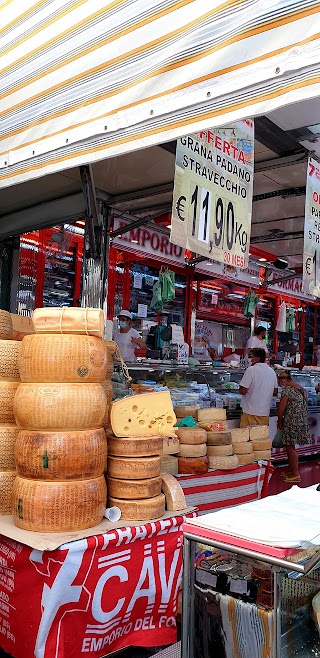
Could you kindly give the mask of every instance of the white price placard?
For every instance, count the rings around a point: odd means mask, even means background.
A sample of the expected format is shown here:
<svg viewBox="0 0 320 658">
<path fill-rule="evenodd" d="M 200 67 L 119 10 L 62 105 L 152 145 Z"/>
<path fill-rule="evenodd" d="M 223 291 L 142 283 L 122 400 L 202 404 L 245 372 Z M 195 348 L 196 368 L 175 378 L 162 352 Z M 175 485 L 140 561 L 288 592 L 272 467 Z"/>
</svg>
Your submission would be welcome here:
<svg viewBox="0 0 320 658">
<path fill-rule="evenodd" d="M 227 127 L 208 130 L 178 139 L 177 145 L 170 242 L 209 258 L 238 268 L 246 268 L 248 264 L 251 227 L 254 151 L 254 125 L 252 120 L 244 120 Z"/>
<path fill-rule="evenodd" d="M 142 287 L 142 276 L 139 274 L 135 274 L 133 278 L 133 288 L 137 289 L 141 289 Z"/>
<path fill-rule="evenodd" d="M 304 240 L 303 265 L 303 290 L 308 293 L 316 297 L 320 297 L 320 164 L 315 160 L 309 157 L 307 171 L 305 211 Z"/>
<path fill-rule="evenodd" d="M 143 304 L 138 304 L 138 317 L 143 318 L 147 318 L 147 312 L 148 308 L 147 305 Z"/>
</svg>

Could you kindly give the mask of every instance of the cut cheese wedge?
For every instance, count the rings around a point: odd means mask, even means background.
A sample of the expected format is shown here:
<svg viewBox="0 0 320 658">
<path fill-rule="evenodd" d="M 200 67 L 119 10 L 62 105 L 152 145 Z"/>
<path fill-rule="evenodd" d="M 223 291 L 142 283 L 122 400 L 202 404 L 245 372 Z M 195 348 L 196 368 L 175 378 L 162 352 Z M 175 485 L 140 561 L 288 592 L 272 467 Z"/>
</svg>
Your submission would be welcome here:
<svg viewBox="0 0 320 658">
<path fill-rule="evenodd" d="M 12 499 L 12 512 L 14 523 L 19 527 L 26 530 L 41 532 L 68 532 L 93 527 L 101 522 L 106 508 L 106 484 L 104 476 L 98 478 L 85 480 L 77 480 L 69 482 L 46 482 L 16 477 L 13 488 Z"/>
<path fill-rule="evenodd" d="M 234 453 L 238 455 L 249 454 L 253 453 L 253 446 L 251 442 L 236 442 L 233 444 L 233 453 Z"/>
<path fill-rule="evenodd" d="M 131 458 L 121 457 L 109 456 L 108 461 L 108 475 L 115 478 L 135 480 L 156 477 L 160 476 L 160 456 L 144 457 Z"/>
<path fill-rule="evenodd" d="M 169 511 L 183 511 L 186 507 L 186 502 L 185 498 L 184 493 L 181 486 L 173 476 L 162 472 L 161 477 L 162 482 L 161 487 L 166 499 L 166 509 Z"/>
<path fill-rule="evenodd" d="M 212 446 L 207 446 L 207 453 L 209 457 L 212 456 L 229 456 L 233 454 L 233 448 L 231 444 L 230 445 Z"/>
<path fill-rule="evenodd" d="M 50 431 L 61 430 L 75 430 L 94 429 L 102 426 L 102 422 L 105 415 L 106 406 L 106 398 L 101 384 L 87 383 L 80 384 L 76 383 L 60 384 L 37 383 L 31 384 L 23 383 L 18 386 L 14 401 L 14 409 L 17 425 L 21 428 L 33 430 L 46 430 Z"/>
<path fill-rule="evenodd" d="M 255 456 L 253 452 L 249 454 L 238 454 L 237 456 L 239 461 L 239 465 L 249 465 L 254 463 L 255 461 Z"/>
<path fill-rule="evenodd" d="M 110 507 L 115 506 L 121 510 L 121 520 L 136 521 L 141 521 L 157 519 L 162 517 L 165 511 L 165 496 L 162 494 L 149 499 L 127 500 L 119 499 L 115 497 L 109 496 L 108 500 L 108 504 Z"/>
<path fill-rule="evenodd" d="M 180 444 L 196 445 L 206 443 L 207 438 L 207 434 L 205 430 L 201 428 L 175 428 L 175 431 L 179 439 Z"/>
<path fill-rule="evenodd" d="M 26 382 L 95 383 L 101 383 L 105 380 L 107 371 L 107 353 L 103 339 L 94 336 L 56 335 L 34 335 L 28 336 L 22 341 L 19 359 L 19 369 L 22 382 Z"/>
<path fill-rule="evenodd" d="M 37 334 L 64 334 L 87 335 L 102 337 L 104 333 L 104 315 L 102 309 L 90 308 L 64 307 L 37 308 L 33 314 L 33 321 L 34 329 Z"/>
<path fill-rule="evenodd" d="M 198 407 L 197 405 L 177 405 L 174 407 L 174 411 L 177 418 L 184 418 L 188 416 L 190 416 L 194 418 L 196 418 Z"/>
<path fill-rule="evenodd" d="M 252 442 L 253 450 L 256 451 L 271 450 L 272 446 L 272 441 L 268 438 L 266 439 L 256 440 L 252 440 Z"/>
<path fill-rule="evenodd" d="M 210 445 L 224 445 L 231 444 L 232 440 L 230 431 L 222 432 L 209 432 L 211 431 L 207 432 L 207 444 Z"/>
<path fill-rule="evenodd" d="M 109 455 L 127 457 L 145 457 L 162 454 L 163 441 L 162 437 L 155 436 L 128 438 L 121 438 L 108 435 L 108 449 Z"/>
<path fill-rule="evenodd" d="M 178 457 L 201 457 L 206 455 L 207 453 L 207 444 L 205 443 L 203 444 L 192 445 L 188 444 L 180 444 L 180 448 L 179 450 Z"/>
<path fill-rule="evenodd" d="M 11 471 L 0 471 L 0 514 L 11 514 L 12 500 L 12 495 L 13 487 L 16 477 L 17 473 L 13 470 Z"/>
<path fill-rule="evenodd" d="M 10 424 L 6 425 L 0 425 L 0 471 L 15 470 L 15 466 L 14 451 L 15 443 L 18 435 L 19 429 L 16 424 Z M 1 494 L 1 488 L 0 490 L 0 496 Z"/>
<path fill-rule="evenodd" d="M 14 340 L 21 341 L 23 337 L 29 334 L 34 333 L 33 323 L 31 318 L 15 314 L 11 314 L 4 310 L 0 310 L 0 339 L 5 340 Z"/>
<path fill-rule="evenodd" d="M 178 474 L 202 474 L 207 472 L 209 467 L 209 461 L 207 456 L 201 457 L 178 457 Z"/>
<path fill-rule="evenodd" d="M 207 431 L 216 433 L 217 432 L 226 432 L 228 429 L 228 425 L 227 421 L 212 421 L 208 420 L 206 421 L 202 421 L 198 422 L 198 427 L 205 429 Z"/>
<path fill-rule="evenodd" d="M 229 456 L 213 456 L 209 457 L 209 468 L 215 470 L 232 470 L 239 466 L 239 461 L 238 456 L 234 455 Z"/>
<path fill-rule="evenodd" d="M 263 425 L 261 426 L 250 426 L 249 430 L 250 434 L 250 440 L 252 441 L 262 439 L 268 439 L 269 437 L 269 426 L 267 425 Z"/>
<path fill-rule="evenodd" d="M 165 472 L 170 474 L 174 476 L 177 475 L 178 471 L 178 458 L 171 455 L 162 455 L 160 460 L 161 472 Z"/>
<path fill-rule="evenodd" d="M 178 453 L 180 444 L 178 436 L 174 436 L 170 437 L 167 437 L 163 438 L 163 443 L 162 454 L 166 454 L 169 455 Z"/>
<path fill-rule="evenodd" d="M 14 382 L 0 381 L 0 424 L 15 424 L 14 407 L 14 398 L 20 382 Z"/>
<path fill-rule="evenodd" d="M 126 500 L 137 499 L 145 499 L 157 496 L 161 494 L 161 478 L 159 477 L 150 478 L 139 480 L 119 479 L 108 477 L 107 482 L 108 495 L 117 498 Z"/>
<path fill-rule="evenodd" d="M 262 460 L 267 460 L 271 459 L 271 450 L 264 450 L 260 451 L 254 451 L 255 460 L 257 461 Z"/>
<path fill-rule="evenodd" d="M 249 441 L 249 428 L 245 427 L 247 428 L 236 428 L 229 430 L 231 431 L 232 443 L 241 443 Z"/>
<path fill-rule="evenodd" d="M 114 435 L 121 437 L 125 437 L 147 435 L 152 435 L 171 436 L 175 434 L 173 429 L 176 422 L 176 418 L 173 409 L 169 390 L 164 392 L 148 393 L 126 397 L 111 404 L 110 411 L 110 422 Z"/>
<path fill-rule="evenodd" d="M 21 344 L 21 341 L 5 340 L 0 340 L 0 381 L 19 381 L 20 379 L 18 364 L 18 361 Z"/>
<path fill-rule="evenodd" d="M 15 458 L 18 474 L 25 478 L 55 481 L 66 481 L 76 479 L 91 479 L 103 475 L 107 457 L 107 442 L 103 428 L 93 430 L 60 432 L 48 432 L 20 430 L 15 447 Z"/>
<path fill-rule="evenodd" d="M 207 422 L 226 421 L 226 410 L 222 408 L 215 408 L 212 407 L 208 408 L 204 408 L 198 409 L 197 418 L 198 422 L 203 422 L 203 421 Z"/>
</svg>

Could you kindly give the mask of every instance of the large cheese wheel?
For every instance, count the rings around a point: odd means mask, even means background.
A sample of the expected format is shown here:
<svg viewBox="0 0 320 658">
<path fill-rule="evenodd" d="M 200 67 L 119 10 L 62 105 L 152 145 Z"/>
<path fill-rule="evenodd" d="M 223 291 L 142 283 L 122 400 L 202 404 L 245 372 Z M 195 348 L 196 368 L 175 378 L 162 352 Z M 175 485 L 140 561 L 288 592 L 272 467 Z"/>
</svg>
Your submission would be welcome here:
<svg viewBox="0 0 320 658">
<path fill-rule="evenodd" d="M 112 403 L 110 409 L 110 421 L 113 433 L 117 436 L 125 437 L 157 434 L 163 436 L 169 436 L 174 435 L 174 426 L 176 422 L 176 418 L 173 409 L 169 390 L 163 392 L 145 393 L 143 394 L 125 397 Z"/>
<path fill-rule="evenodd" d="M 19 350 L 20 352 L 21 342 L 18 341 L 0 340 L 0 381 L 19 381 L 20 379 L 18 364 Z"/>
<path fill-rule="evenodd" d="M 222 408 L 217 408 L 211 407 L 209 408 L 204 408 L 198 409 L 197 416 L 197 420 L 200 422 L 207 421 L 211 422 L 222 421 L 226 421 L 226 410 Z"/>
<path fill-rule="evenodd" d="M 240 442 L 241 443 L 248 441 L 249 441 L 249 428 L 233 428 L 232 430 L 231 428 L 232 443 Z"/>
<path fill-rule="evenodd" d="M 207 472 L 209 467 L 209 461 L 207 456 L 201 457 L 178 457 L 178 474 L 202 474 Z"/>
<path fill-rule="evenodd" d="M 114 355 L 119 348 L 118 347 L 116 342 L 112 340 L 105 340 L 105 345 L 107 350 L 110 355 Z"/>
<path fill-rule="evenodd" d="M 47 432 L 24 430 L 20 430 L 15 447 L 15 458 L 18 475 L 26 478 L 46 480 L 56 480 L 65 481 L 75 479 L 89 479 L 101 476 L 104 471 L 107 455 L 107 443 L 103 428 L 91 430 L 62 432 Z"/>
<path fill-rule="evenodd" d="M 252 440 L 252 442 L 253 450 L 256 451 L 271 450 L 272 445 L 272 441 L 268 438 L 266 439 L 256 440 Z"/>
<path fill-rule="evenodd" d="M 140 480 L 118 479 L 110 477 L 107 478 L 107 483 L 108 495 L 114 497 L 127 500 L 136 499 L 142 499 L 151 498 L 157 496 L 161 493 L 161 479 L 158 475 L 158 477 L 144 479 Z"/>
<path fill-rule="evenodd" d="M 172 454 L 176 454 L 179 452 L 179 448 L 180 444 L 178 436 L 174 436 L 170 437 L 164 437 L 163 439 L 163 443 L 162 454 L 170 455 Z"/>
<path fill-rule="evenodd" d="M 180 444 L 196 445 L 206 443 L 207 438 L 207 434 L 205 430 L 201 428 L 175 428 L 175 431 L 179 439 Z"/>
<path fill-rule="evenodd" d="M 178 457 L 201 457 L 206 455 L 207 453 L 207 447 L 206 442 L 202 444 L 193 445 L 187 444 L 180 444 L 180 448 L 179 450 Z"/>
<path fill-rule="evenodd" d="M 268 439 L 269 437 L 269 426 L 267 425 L 264 425 L 260 426 L 251 426 L 249 427 L 250 439 L 251 441 L 263 439 Z"/>
<path fill-rule="evenodd" d="M 166 507 L 168 511 L 180 511 L 186 509 L 186 502 L 185 498 L 184 493 L 181 486 L 173 476 L 169 474 L 161 472 L 161 482 L 162 480 L 161 489 L 165 496 L 166 502 Z"/>
<path fill-rule="evenodd" d="M 184 418 L 188 416 L 190 416 L 194 418 L 196 418 L 198 407 L 197 405 L 176 405 L 174 408 L 175 413 L 177 418 Z"/>
<path fill-rule="evenodd" d="M 208 456 L 229 456 L 233 454 L 233 448 L 231 444 L 229 445 L 211 446 L 207 446 L 207 452 Z"/>
<path fill-rule="evenodd" d="M 233 453 L 238 455 L 245 454 L 251 454 L 253 451 L 253 447 L 251 442 L 237 442 L 233 444 Z"/>
<path fill-rule="evenodd" d="M 4 310 L 0 310 L 0 339 L 5 340 L 14 340 L 21 341 L 25 335 L 33 333 L 34 331 L 33 323 L 31 318 L 15 314 L 11 314 Z"/>
<path fill-rule="evenodd" d="M 212 432 L 208 431 L 207 434 L 207 444 L 210 445 L 224 445 L 231 444 L 231 433 L 230 431 L 222 432 Z"/>
<path fill-rule="evenodd" d="M 0 471 L 11 470 L 15 470 L 14 448 L 16 440 L 18 435 L 19 429 L 16 424 L 11 424 L 7 425 L 0 425 Z"/>
<path fill-rule="evenodd" d="M 231 470 L 239 466 L 239 460 L 237 455 L 233 455 L 231 456 L 213 456 L 209 457 L 209 468 L 215 470 Z"/>
<path fill-rule="evenodd" d="M 162 437 L 155 436 L 128 438 L 121 438 L 108 435 L 107 439 L 108 441 L 108 451 L 110 455 L 126 457 L 145 457 L 162 454 L 162 445 L 163 441 Z"/>
<path fill-rule="evenodd" d="M 35 335 L 25 336 L 22 342 L 19 358 L 19 369 L 22 382 L 31 382 L 96 383 L 101 383 L 106 379 L 107 365 L 107 353 L 103 339 L 94 336 L 54 335 Z"/>
<path fill-rule="evenodd" d="M 104 315 L 102 309 L 70 307 L 49 307 L 36 309 L 33 314 L 33 321 L 34 329 L 37 334 L 65 334 L 90 335 L 102 337 L 104 333 Z"/>
<path fill-rule="evenodd" d="M 140 521 L 156 519 L 162 517 L 165 511 L 165 496 L 161 494 L 150 499 L 124 500 L 109 496 L 108 501 L 110 507 L 115 506 L 121 509 L 121 520 L 136 521 Z"/>
<path fill-rule="evenodd" d="M 12 382 L 0 381 L 0 424 L 11 424 L 15 423 L 14 408 L 14 400 L 15 394 L 19 385 L 19 382 Z"/>
<path fill-rule="evenodd" d="M 177 475 L 178 471 L 178 458 L 174 456 L 170 455 L 162 455 L 160 459 L 161 471 L 170 474 L 174 476 Z"/>
<path fill-rule="evenodd" d="M 112 401 L 113 393 L 113 386 L 111 381 L 109 380 L 105 380 L 102 382 L 102 386 L 106 396 L 107 400 L 107 404 L 110 405 Z"/>
<path fill-rule="evenodd" d="M 143 457 L 135 458 L 131 458 L 110 456 L 108 459 L 108 475 L 115 478 L 122 479 L 143 479 L 157 477 L 160 475 L 160 456 Z"/>
<path fill-rule="evenodd" d="M 93 527 L 101 522 L 106 508 L 106 484 L 104 476 L 98 478 L 65 482 L 51 482 L 27 479 L 19 477 L 14 481 L 12 500 L 12 512 L 14 523 L 19 527 L 26 530 L 41 532 L 68 532 Z"/>
<path fill-rule="evenodd" d="M 257 461 L 260 460 L 269 460 L 271 457 L 271 451 L 270 449 L 268 450 L 254 451 L 255 460 Z"/>
<path fill-rule="evenodd" d="M 246 465 L 253 464 L 255 461 L 255 456 L 253 452 L 249 454 L 238 454 L 237 456 L 239 461 L 239 465 Z"/>
<path fill-rule="evenodd" d="M 12 500 L 12 493 L 13 487 L 16 477 L 16 471 L 0 471 L 0 514 L 11 514 Z"/>
<path fill-rule="evenodd" d="M 102 422 L 105 415 L 106 405 L 106 398 L 102 386 L 98 384 L 75 383 L 67 384 L 54 383 L 56 384 L 40 383 L 29 384 L 23 383 L 18 386 L 14 401 L 14 412 L 17 424 L 21 428 L 35 430 L 75 430 L 94 429 L 102 426 Z"/>
<path fill-rule="evenodd" d="M 107 362 L 106 369 L 106 376 L 105 374 L 106 379 L 110 379 L 114 371 L 114 363 L 113 358 L 111 353 L 106 349 L 106 358 Z"/>
</svg>

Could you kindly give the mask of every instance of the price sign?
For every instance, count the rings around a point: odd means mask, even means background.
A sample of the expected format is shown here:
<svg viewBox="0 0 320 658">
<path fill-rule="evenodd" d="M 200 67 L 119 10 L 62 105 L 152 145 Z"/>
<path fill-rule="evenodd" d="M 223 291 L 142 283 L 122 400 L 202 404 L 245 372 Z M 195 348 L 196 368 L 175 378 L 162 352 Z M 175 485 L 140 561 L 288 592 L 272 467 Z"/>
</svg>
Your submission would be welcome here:
<svg viewBox="0 0 320 658">
<path fill-rule="evenodd" d="M 253 121 L 240 121 L 232 127 L 204 131 L 178 140 L 177 149 L 170 242 L 214 260 L 245 269 L 248 263 L 251 225 L 253 170 L 253 148 L 254 142 Z"/>
<path fill-rule="evenodd" d="M 305 211 L 304 242 L 303 267 L 303 290 L 308 293 L 320 298 L 320 163 L 309 157 L 307 172 Z"/>
</svg>

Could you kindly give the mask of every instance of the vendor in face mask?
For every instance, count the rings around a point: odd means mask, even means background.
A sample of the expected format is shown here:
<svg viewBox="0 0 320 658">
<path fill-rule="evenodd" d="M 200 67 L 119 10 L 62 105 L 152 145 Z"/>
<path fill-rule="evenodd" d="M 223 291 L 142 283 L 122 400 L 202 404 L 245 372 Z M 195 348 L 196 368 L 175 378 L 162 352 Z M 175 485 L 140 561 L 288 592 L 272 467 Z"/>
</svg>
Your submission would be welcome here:
<svg viewBox="0 0 320 658">
<path fill-rule="evenodd" d="M 118 316 L 119 324 L 119 330 L 114 331 L 113 340 L 118 344 L 123 360 L 129 362 L 133 362 L 135 358 L 135 350 L 137 347 L 141 349 L 148 349 L 145 343 L 141 338 L 137 330 L 131 327 L 132 313 L 126 310 L 121 310 Z"/>
</svg>

